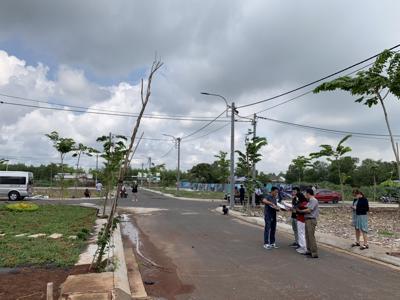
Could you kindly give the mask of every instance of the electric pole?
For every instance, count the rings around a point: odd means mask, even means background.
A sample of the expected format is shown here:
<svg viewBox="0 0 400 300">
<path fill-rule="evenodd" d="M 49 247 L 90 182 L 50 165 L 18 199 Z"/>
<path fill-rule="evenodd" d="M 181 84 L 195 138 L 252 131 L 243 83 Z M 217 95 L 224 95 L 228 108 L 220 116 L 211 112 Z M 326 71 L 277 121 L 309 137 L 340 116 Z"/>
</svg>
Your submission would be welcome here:
<svg viewBox="0 0 400 300">
<path fill-rule="evenodd" d="M 234 140 L 234 133 L 235 113 L 235 104 L 236 103 L 232 102 L 231 107 L 231 145 L 230 166 L 230 186 L 231 190 L 230 197 L 230 206 L 233 210 L 235 203 L 235 185 L 234 164 L 234 153 L 235 149 Z"/>
<path fill-rule="evenodd" d="M 180 150 L 181 138 L 179 137 L 177 138 L 176 138 L 178 150 L 178 156 L 177 173 L 177 191 L 179 191 L 180 187 Z"/>
<path fill-rule="evenodd" d="M 98 162 L 99 154 L 96 154 L 96 168 L 95 179 L 95 183 L 97 187 L 98 179 Z"/>
<path fill-rule="evenodd" d="M 252 126 L 253 124 L 253 141 L 256 137 L 256 129 L 257 121 L 256 119 L 257 117 L 255 113 L 253 116 Z M 256 179 L 256 164 L 257 163 L 253 162 L 252 171 L 252 176 L 254 183 Z M 254 208 L 256 203 L 255 198 L 255 190 L 252 195 L 252 205 Z"/>
<path fill-rule="evenodd" d="M 151 165 L 152 167 L 151 157 L 148 157 L 149 171 L 148 186 L 150 189 L 151 178 L 152 174 L 151 173 Z"/>
</svg>

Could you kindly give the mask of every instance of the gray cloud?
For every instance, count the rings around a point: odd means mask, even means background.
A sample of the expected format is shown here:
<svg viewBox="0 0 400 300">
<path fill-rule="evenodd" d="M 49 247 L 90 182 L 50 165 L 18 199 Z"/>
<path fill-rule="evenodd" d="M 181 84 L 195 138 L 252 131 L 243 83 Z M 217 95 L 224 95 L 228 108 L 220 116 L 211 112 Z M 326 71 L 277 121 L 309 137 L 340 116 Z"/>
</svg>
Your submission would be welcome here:
<svg viewBox="0 0 400 300">
<path fill-rule="evenodd" d="M 112 87 L 89 81 L 84 75 L 79 84 L 79 71 L 84 70 L 111 82 L 118 78 L 128 79 L 131 73 L 147 67 L 156 50 L 165 63 L 165 67 L 155 82 L 152 100 L 147 112 L 214 116 L 224 109 L 223 102 L 216 98 L 201 96 L 200 91 L 218 92 L 240 104 L 262 99 L 297 86 L 358 61 L 398 42 L 400 2 L 396 1 L 303 1 L 299 2 L 265 1 L 61 1 L 27 1 L 1 1 L 0 6 L 0 44 L 15 39 L 34 52 L 53 59 L 58 63 L 53 93 L 37 89 L 25 90 L 33 84 L 22 81 L 14 81 L 2 91 L 40 97 L 47 99 L 53 97 L 72 104 L 88 105 L 107 102 L 112 95 Z M 355 103 L 350 95 L 338 92 L 324 94 L 310 95 L 265 113 L 266 116 L 299 123 L 345 130 L 387 133 L 380 107 L 370 109 Z M 271 144 L 266 156 L 263 168 L 284 169 L 292 157 L 303 151 L 315 150 L 321 140 L 334 141 L 340 137 L 259 121 L 259 133 L 268 137 Z M 211 153 L 230 146 L 224 141 L 230 129 L 225 129 L 206 138 L 209 149 L 198 146 L 198 140 L 182 146 L 186 155 L 184 166 L 189 168 L 195 156 L 201 160 L 213 160 Z M 355 139 L 350 141 L 355 150 L 354 155 L 373 155 L 391 160 L 389 143 L 376 140 Z M 199 127 L 198 123 L 148 123 L 145 135 L 160 136 L 160 130 L 173 134 L 185 134 Z M 400 112 L 398 100 L 390 99 L 388 103 L 394 131 L 400 134 L 400 125 L 395 120 Z M 169 149 L 169 143 L 159 145 L 148 142 L 142 155 L 161 155 Z M 318 138 L 316 144 L 300 147 L 292 142 L 293 136 Z M 280 102 L 277 100 L 239 111 L 245 115 Z M 77 73 L 70 74 L 74 79 L 72 84 L 59 72 L 70 70 Z M 246 124 L 238 125 L 238 134 L 246 132 Z M 3 121 L 12 122 L 13 118 L 9 114 L 2 116 Z M 171 155 L 165 158 L 172 167 L 175 161 Z M 15 108 L 12 114 L 19 114 Z"/>
</svg>

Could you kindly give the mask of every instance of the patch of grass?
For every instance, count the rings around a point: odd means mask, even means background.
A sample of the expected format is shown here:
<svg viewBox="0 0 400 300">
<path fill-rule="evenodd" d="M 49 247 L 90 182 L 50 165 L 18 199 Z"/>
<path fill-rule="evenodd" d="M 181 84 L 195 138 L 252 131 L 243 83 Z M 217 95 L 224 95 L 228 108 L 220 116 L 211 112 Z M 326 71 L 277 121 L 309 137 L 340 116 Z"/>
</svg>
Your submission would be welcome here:
<svg viewBox="0 0 400 300">
<path fill-rule="evenodd" d="M 167 188 L 164 187 L 160 188 L 150 188 L 152 189 L 160 191 L 164 193 L 172 194 L 173 195 L 177 197 L 195 198 L 206 199 L 216 199 L 223 200 L 224 196 L 224 192 L 203 191 L 192 191 L 182 190 L 178 191 L 177 192 L 175 188 Z"/>
<path fill-rule="evenodd" d="M 385 230 L 381 230 L 377 232 L 379 233 L 377 234 L 388 237 L 393 237 L 395 234 L 392 232 Z"/>
<path fill-rule="evenodd" d="M 64 267 L 73 265 L 77 260 L 86 243 L 84 241 L 87 237 L 88 233 L 92 230 L 94 222 L 96 218 L 96 210 L 89 208 L 85 208 L 76 206 L 58 205 L 40 205 L 39 210 L 31 212 L 15 212 L 7 210 L 4 206 L 0 206 L 0 230 L 5 236 L 0 237 L 0 267 L 12 267 L 28 265 L 52 265 Z M 31 234 L 43 233 L 49 235 L 56 233 L 60 233 L 64 235 L 58 239 L 53 239 L 46 237 L 32 238 L 14 236 L 22 233 Z M 67 239 L 72 235 L 81 236 L 77 239 Z"/>
</svg>

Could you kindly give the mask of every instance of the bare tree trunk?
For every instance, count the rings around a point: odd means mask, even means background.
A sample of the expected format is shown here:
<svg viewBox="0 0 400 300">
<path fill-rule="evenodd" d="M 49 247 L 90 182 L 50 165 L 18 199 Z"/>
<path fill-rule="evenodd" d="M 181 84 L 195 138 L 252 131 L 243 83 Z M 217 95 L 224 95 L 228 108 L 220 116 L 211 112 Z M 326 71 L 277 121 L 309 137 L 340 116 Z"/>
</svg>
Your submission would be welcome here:
<svg viewBox="0 0 400 300">
<path fill-rule="evenodd" d="M 132 160 L 131 154 L 136 137 L 143 114 L 150 98 L 151 92 L 151 87 L 152 79 L 155 73 L 162 67 L 163 63 L 157 60 L 153 62 L 148 79 L 147 84 L 146 93 L 144 96 L 143 82 L 142 78 L 141 85 L 141 97 L 142 107 L 136 121 L 131 137 L 129 146 L 127 149 L 126 154 L 124 160 L 119 172 L 117 188 L 116 195 L 113 201 L 106 225 L 103 232 L 102 238 L 108 240 L 112 232 L 114 221 L 114 215 L 116 211 L 117 206 L 120 192 L 122 187 L 124 177 L 129 166 L 129 162 Z M 99 248 L 97 253 L 97 258 L 95 257 L 92 262 L 96 261 L 96 266 L 99 266 L 101 264 L 105 249 L 107 245 L 103 243 Z"/>
<path fill-rule="evenodd" d="M 395 154 L 396 164 L 397 164 L 398 178 L 400 181 L 400 161 L 399 154 L 396 148 L 396 145 L 394 141 L 393 136 L 388 118 L 388 117 L 385 105 L 383 100 L 384 100 L 381 96 L 379 92 L 376 92 L 377 95 L 379 99 L 383 110 L 386 123 L 390 137 L 391 142 L 392 146 L 393 153 Z"/>
<path fill-rule="evenodd" d="M 340 183 L 342 196 L 342 203 L 344 203 L 345 198 L 343 185 L 341 171 L 340 164 L 339 160 L 336 159 L 336 161 L 338 165 L 338 170 Z"/>
<path fill-rule="evenodd" d="M 75 183 L 73 184 L 75 185 L 74 189 L 75 189 L 74 193 L 75 199 L 77 196 L 77 192 L 78 176 L 78 172 L 80 160 L 81 152 L 79 152 L 78 157 L 77 163 L 76 166 Z"/>
<path fill-rule="evenodd" d="M 61 175 L 60 179 L 61 187 L 60 192 L 61 190 L 60 198 L 63 199 L 64 197 L 64 171 L 63 162 L 64 158 L 62 153 L 61 156 Z"/>
</svg>

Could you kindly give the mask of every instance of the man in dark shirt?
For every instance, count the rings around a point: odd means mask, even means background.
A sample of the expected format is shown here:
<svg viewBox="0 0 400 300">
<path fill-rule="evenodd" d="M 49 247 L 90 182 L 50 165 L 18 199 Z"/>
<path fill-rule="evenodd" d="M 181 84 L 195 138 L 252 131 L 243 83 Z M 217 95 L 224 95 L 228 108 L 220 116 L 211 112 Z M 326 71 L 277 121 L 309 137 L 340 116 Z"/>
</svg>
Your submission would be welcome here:
<svg viewBox="0 0 400 300">
<path fill-rule="evenodd" d="M 239 193 L 240 195 L 240 201 L 241 205 L 243 205 L 245 196 L 245 190 L 243 186 L 244 185 L 240 185 Z"/>
<path fill-rule="evenodd" d="M 295 240 L 293 244 L 291 246 L 296 248 L 299 246 L 298 239 L 297 221 L 297 217 L 296 210 L 298 203 L 299 205 L 298 193 L 300 193 L 300 189 L 297 187 L 293 187 L 292 192 L 292 208 L 291 223 L 294 235 Z"/>
<path fill-rule="evenodd" d="M 272 187 L 270 195 L 265 195 L 262 201 L 265 205 L 264 212 L 265 225 L 264 236 L 264 248 L 270 250 L 268 249 L 278 248 L 275 243 L 275 238 L 277 218 L 277 211 L 279 211 L 279 207 L 277 206 L 278 198 L 279 191 L 277 187 Z"/>
</svg>

